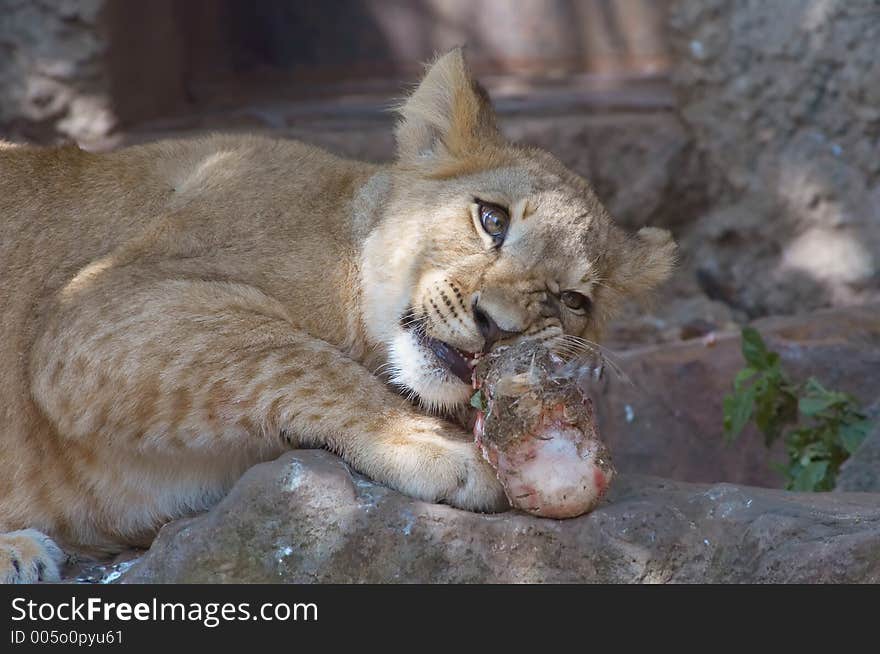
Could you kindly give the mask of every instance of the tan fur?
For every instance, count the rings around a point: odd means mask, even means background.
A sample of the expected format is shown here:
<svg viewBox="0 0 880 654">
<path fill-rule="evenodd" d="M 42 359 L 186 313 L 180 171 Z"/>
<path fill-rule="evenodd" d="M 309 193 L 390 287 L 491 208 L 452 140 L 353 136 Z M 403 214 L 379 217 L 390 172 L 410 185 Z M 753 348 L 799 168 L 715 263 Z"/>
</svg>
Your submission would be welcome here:
<svg viewBox="0 0 880 654">
<path fill-rule="evenodd" d="M 301 143 L 246 136 L 222 136 L 155 143 L 97 156 L 74 148 L 0 147 L 0 372 L 0 531 L 31 528 L 49 535 L 66 548 L 98 553 L 150 542 L 159 526 L 170 519 L 207 508 L 223 495 L 246 468 L 295 446 L 327 446 L 367 475 L 419 498 L 482 511 L 505 506 L 501 489 L 464 430 L 436 414 L 466 404 L 470 389 L 429 356 L 400 321 L 409 307 L 430 335 L 471 352 L 483 346 L 471 309 L 476 301 L 502 328 L 529 338 L 555 339 L 564 333 L 595 339 L 620 300 L 648 289 L 669 275 L 674 247 L 668 233 L 650 229 L 628 237 L 616 228 L 587 184 L 545 153 L 504 143 L 485 95 L 471 78 L 459 50 L 439 58 L 401 110 L 398 160 L 387 167 L 340 159 Z M 475 197 L 511 208 L 512 221 L 506 243 L 496 251 L 478 226 Z M 47 547 L 22 553 L 20 535 L 0 537 L 0 579 L 15 558 L 51 560 Z M 557 293 L 575 289 L 590 296 L 595 304 L 587 316 L 547 311 Z"/>
</svg>

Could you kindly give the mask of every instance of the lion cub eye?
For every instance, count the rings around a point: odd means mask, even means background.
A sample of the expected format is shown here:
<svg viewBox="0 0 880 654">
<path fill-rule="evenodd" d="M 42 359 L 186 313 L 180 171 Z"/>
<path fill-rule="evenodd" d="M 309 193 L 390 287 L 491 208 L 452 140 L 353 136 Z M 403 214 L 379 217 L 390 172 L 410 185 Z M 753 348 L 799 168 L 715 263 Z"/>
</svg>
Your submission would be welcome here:
<svg viewBox="0 0 880 654">
<path fill-rule="evenodd" d="M 478 207 L 480 223 L 484 231 L 492 238 L 496 245 L 500 245 L 506 234 L 509 223 L 509 216 L 507 211 L 503 208 L 497 205 L 478 201 Z"/>
<path fill-rule="evenodd" d="M 586 296 L 580 293 L 573 291 L 565 291 L 559 296 L 564 305 L 576 313 L 585 313 L 590 308 L 592 301 Z"/>
</svg>

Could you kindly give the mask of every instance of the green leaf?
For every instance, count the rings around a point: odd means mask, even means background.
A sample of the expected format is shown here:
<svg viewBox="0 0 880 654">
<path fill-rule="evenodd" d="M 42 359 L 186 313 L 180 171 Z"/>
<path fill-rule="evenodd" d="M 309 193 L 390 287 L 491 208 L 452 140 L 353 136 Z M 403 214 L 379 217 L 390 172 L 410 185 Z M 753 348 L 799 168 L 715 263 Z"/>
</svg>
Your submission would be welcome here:
<svg viewBox="0 0 880 654">
<path fill-rule="evenodd" d="M 477 390 L 470 399 L 470 405 L 476 409 L 483 411 L 487 409 L 488 404 L 485 396 L 482 390 Z"/>
<path fill-rule="evenodd" d="M 796 423 L 798 418 L 797 414 L 798 404 L 798 398 L 792 391 L 790 386 L 784 385 L 781 388 L 781 394 L 780 415 L 781 419 L 788 423 Z"/>
<path fill-rule="evenodd" d="M 765 445 L 770 448 L 781 435 L 785 426 L 796 422 L 797 414 L 797 399 L 791 395 L 780 374 L 768 371 L 762 374 L 761 378 L 755 385 L 758 390 L 755 400 L 755 412 L 754 419 L 757 426 L 764 436 Z"/>
<path fill-rule="evenodd" d="M 850 454 L 855 452 L 867 436 L 872 426 L 869 421 L 864 420 L 856 423 L 846 424 L 841 426 L 839 434 L 841 443 L 846 451 Z"/>
<path fill-rule="evenodd" d="M 801 400 L 804 406 L 800 409 L 805 416 L 812 416 L 832 408 L 840 407 L 842 408 L 851 403 L 855 403 L 855 399 L 851 396 L 845 393 L 827 390 L 819 381 L 812 377 L 809 378 L 804 386 L 804 396 Z"/>
<path fill-rule="evenodd" d="M 771 363 L 768 359 L 768 352 L 764 342 L 759 332 L 755 329 L 751 327 L 744 327 L 742 330 L 742 354 L 749 366 L 758 370 L 765 370 Z"/>
<path fill-rule="evenodd" d="M 754 385 L 744 391 L 730 395 L 725 396 L 723 403 L 725 438 L 730 442 L 738 436 L 750 419 L 754 405 L 754 400 L 756 391 Z"/>
<path fill-rule="evenodd" d="M 815 416 L 820 413 L 835 405 L 837 401 L 833 395 L 829 395 L 813 396 L 808 396 L 800 398 L 798 405 L 800 413 L 808 417 Z"/>
<path fill-rule="evenodd" d="M 827 491 L 832 489 L 841 464 L 859 447 L 873 427 L 860 407 L 857 399 L 848 394 L 827 389 L 813 377 L 799 384 L 791 381 L 781 367 L 780 355 L 768 349 L 759 332 L 748 326 L 742 330 L 742 353 L 747 365 L 733 379 L 733 392 L 723 398 L 724 437 L 729 442 L 736 438 L 751 419 L 764 436 L 765 444 L 769 447 L 783 435 L 787 463 L 771 465 L 785 476 L 787 489 L 802 491 Z"/>
<path fill-rule="evenodd" d="M 813 461 L 802 467 L 793 475 L 791 490 L 798 491 L 812 491 L 819 490 L 828 471 L 829 461 Z"/>
<path fill-rule="evenodd" d="M 764 434 L 765 440 L 765 444 L 769 447 L 781 434 L 783 424 L 778 414 L 779 404 L 779 390 L 777 386 L 770 384 L 765 384 L 756 397 L 755 422 L 760 431 Z"/>
<path fill-rule="evenodd" d="M 768 379 L 762 378 L 754 386 L 756 393 L 755 397 L 756 401 L 756 422 L 760 428 L 763 421 L 758 415 L 763 408 L 766 414 L 768 407 L 772 418 L 772 411 L 775 399 L 778 392 L 778 387 L 774 386 Z M 764 419 L 769 416 L 764 415 Z"/>
<path fill-rule="evenodd" d="M 827 389 L 814 377 L 809 377 L 804 385 L 805 391 L 807 395 L 816 396 L 825 396 L 833 393 Z"/>
<path fill-rule="evenodd" d="M 758 371 L 755 368 L 747 367 L 738 372 L 734 379 L 733 384 L 735 391 L 739 391 L 744 383 L 756 375 Z"/>
<path fill-rule="evenodd" d="M 826 460 L 830 457 L 831 453 L 823 442 L 811 442 L 802 449 L 799 454 L 792 454 L 792 458 L 797 457 L 799 465 L 806 466 L 815 460 Z"/>
</svg>

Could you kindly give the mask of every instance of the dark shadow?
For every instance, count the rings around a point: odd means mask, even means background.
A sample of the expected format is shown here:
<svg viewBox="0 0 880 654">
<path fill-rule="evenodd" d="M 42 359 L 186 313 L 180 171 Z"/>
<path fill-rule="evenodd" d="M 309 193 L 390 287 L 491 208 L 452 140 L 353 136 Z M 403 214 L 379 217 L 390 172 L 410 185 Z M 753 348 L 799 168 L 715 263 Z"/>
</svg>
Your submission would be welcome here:
<svg viewBox="0 0 880 654">
<path fill-rule="evenodd" d="M 372 14 L 361 0 L 338 0 L 321 3 L 293 3 L 282 0 L 264 0 L 260 2 L 246 2 L 226 0 L 228 19 L 227 32 L 236 72 L 246 72 L 254 68 L 266 67 L 286 70 L 311 76 L 321 71 L 352 75 L 360 67 L 368 66 L 379 70 L 392 68 L 393 63 L 392 52 L 382 29 L 373 19 Z"/>
</svg>

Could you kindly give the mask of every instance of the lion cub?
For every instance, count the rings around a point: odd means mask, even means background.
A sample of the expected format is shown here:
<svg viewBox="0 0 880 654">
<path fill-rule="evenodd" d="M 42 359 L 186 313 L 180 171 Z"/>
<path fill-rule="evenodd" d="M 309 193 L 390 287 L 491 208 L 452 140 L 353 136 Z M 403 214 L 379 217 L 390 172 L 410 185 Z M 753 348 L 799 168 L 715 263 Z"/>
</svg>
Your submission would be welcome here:
<svg viewBox="0 0 880 654">
<path fill-rule="evenodd" d="M 526 339 L 595 338 L 622 298 L 646 291 L 670 274 L 675 248 L 668 232 L 648 228 L 627 236 L 614 225 L 588 184 L 544 151 L 508 144 L 500 134 L 487 96 L 471 77 L 459 49 L 438 59 L 399 111 L 397 160 L 383 166 L 342 159 L 301 143 L 250 136 L 219 136 L 149 144 L 98 156 L 70 147 L 52 149 L 0 146 L 0 412 L 0 532 L 0 581 L 56 580 L 63 549 L 95 554 L 149 543 L 163 523 L 214 505 L 247 468 L 291 448 L 321 446 L 336 452 L 359 471 L 414 497 L 478 511 L 497 511 L 507 506 L 499 484 L 463 429 L 445 418 L 468 402 L 471 359 L 497 343 Z"/>
</svg>

